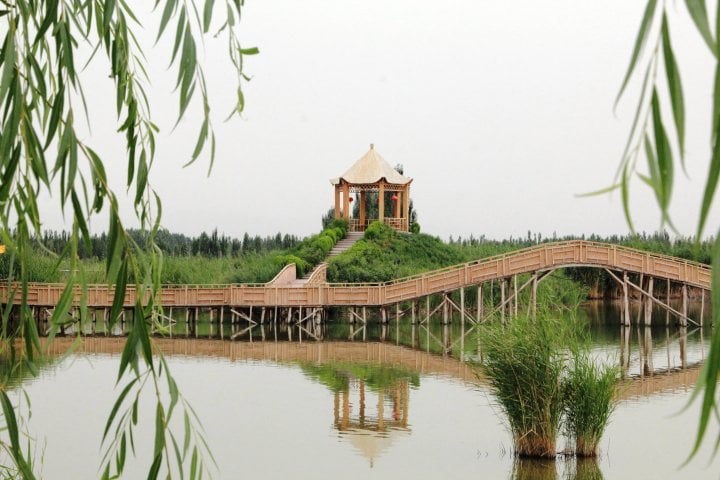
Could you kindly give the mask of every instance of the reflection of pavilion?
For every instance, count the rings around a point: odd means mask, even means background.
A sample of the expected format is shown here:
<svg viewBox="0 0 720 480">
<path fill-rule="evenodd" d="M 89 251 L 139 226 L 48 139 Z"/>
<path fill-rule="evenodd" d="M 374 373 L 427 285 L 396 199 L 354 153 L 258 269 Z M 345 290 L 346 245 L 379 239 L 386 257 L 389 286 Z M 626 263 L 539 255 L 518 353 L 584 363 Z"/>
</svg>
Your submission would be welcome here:
<svg viewBox="0 0 720 480">
<path fill-rule="evenodd" d="M 368 388 L 365 381 L 361 379 L 350 378 L 344 390 L 336 390 L 334 396 L 334 425 L 340 433 L 340 438 L 346 438 L 368 460 L 372 467 L 375 460 L 399 437 L 408 435 L 411 431 L 408 427 L 409 397 L 409 382 L 407 378 L 397 380 L 391 386 L 374 389 Z"/>
<path fill-rule="evenodd" d="M 334 394 L 334 427 L 338 430 L 340 438 L 347 440 L 373 465 L 375 459 L 398 438 L 409 435 L 409 403 L 410 387 L 419 387 L 419 374 L 404 367 L 379 363 L 357 363 L 349 360 L 348 362 L 306 363 L 301 366 L 305 374 L 329 388 Z"/>
<path fill-rule="evenodd" d="M 365 380 L 349 379 L 348 388 L 343 391 L 335 391 L 334 402 L 334 425 L 340 432 L 352 429 L 380 432 L 384 432 L 390 429 L 408 429 L 409 383 L 407 379 L 400 379 L 392 386 L 388 388 L 382 387 L 375 392 L 366 388 Z M 368 395 L 376 397 L 375 410 L 368 410 Z M 353 411 L 352 405 L 358 405 L 357 413 Z M 390 407 L 386 412 L 386 406 Z"/>
</svg>

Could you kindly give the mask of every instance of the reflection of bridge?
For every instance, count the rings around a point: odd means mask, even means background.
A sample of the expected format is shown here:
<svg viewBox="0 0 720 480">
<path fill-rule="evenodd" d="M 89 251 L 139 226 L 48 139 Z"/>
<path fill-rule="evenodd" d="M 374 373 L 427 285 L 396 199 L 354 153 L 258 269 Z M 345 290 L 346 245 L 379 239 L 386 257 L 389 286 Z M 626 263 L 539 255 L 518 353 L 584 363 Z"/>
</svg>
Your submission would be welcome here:
<svg viewBox="0 0 720 480">
<path fill-rule="evenodd" d="M 485 383 L 484 379 L 478 376 L 473 366 L 448 356 L 442 356 L 388 343 L 360 342 L 232 342 L 215 340 L 155 338 L 154 343 L 165 355 L 216 358 L 224 358 L 230 361 L 256 361 L 280 363 L 369 363 L 386 364 L 406 369 L 424 375 L 439 375 L 454 378 L 466 383 Z M 649 376 L 631 377 L 625 381 L 619 393 L 622 398 L 632 398 L 670 391 L 692 389 L 699 376 L 700 365 L 693 365 L 686 368 L 669 370 Z M 53 340 L 49 353 L 53 355 L 62 355 L 72 347 L 79 353 L 120 355 L 127 339 L 116 337 L 83 337 L 78 345 L 76 337 L 60 337 Z"/>
<path fill-rule="evenodd" d="M 535 301 L 537 284 L 551 272 L 559 268 L 572 267 L 604 268 L 623 289 L 625 308 L 624 323 L 629 324 L 629 289 L 638 291 L 646 304 L 657 303 L 675 314 L 684 325 L 687 321 L 687 286 L 700 288 L 703 293 L 710 288 L 710 269 L 707 265 L 610 244 L 581 241 L 569 241 L 545 244 L 389 282 L 376 284 L 342 284 L 324 283 L 324 271 L 318 272 L 310 282 L 299 286 L 291 286 L 295 277 L 293 268 L 285 270 L 269 284 L 240 285 L 164 286 L 161 291 L 161 302 L 166 307 L 194 308 L 205 307 L 218 310 L 218 319 L 222 318 L 224 308 L 234 308 L 233 319 L 236 314 L 252 321 L 252 308 L 262 312 L 261 322 L 270 317 L 275 319 L 286 314 L 289 320 L 294 310 L 300 318 L 309 318 L 320 313 L 323 308 L 335 306 L 356 307 L 380 307 L 384 318 L 388 317 L 386 307 L 394 304 L 398 313 L 400 302 L 410 302 L 413 320 L 421 299 L 441 293 L 443 297 L 442 306 L 445 319 L 449 309 L 456 309 L 462 318 L 476 323 L 487 317 L 486 313 L 510 313 L 517 310 L 517 299 L 520 292 L 527 287 L 532 288 L 531 299 Z M 500 303 L 487 309 L 483 302 L 477 303 L 475 317 L 466 311 L 465 288 L 476 286 L 481 299 L 483 285 L 489 282 L 498 282 L 500 291 Z M 57 304 L 64 285 L 35 283 L 28 286 L 28 305 L 52 307 Z M 113 303 L 114 289 L 105 285 L 88 286 L 86 301 L 90 308 L 107 308 Z M 683 298 L 680 312 L 668 306 L 671 282 L 682 287 Z M 654 279 L 665 280 L 668 298 L 663 302 L 653 294 Z M 11 300 L 9 287 L 3 284 L 0 288 L 0 298 L 4 302 L 20 303 L 19 289 Z M 130 309 L 136 304 L 135 289 L 127 288 L 123 304 Z M 527 274 L 531 276 L 518 288 L 518 276 Z M 450 292 L 460 291 L 460 302 L 451 300 Z M 82 292 L 79 287 L 75 293 L 75 304 L 79 306 Z M 426 317 L 437 311 L 439 307 L 431 312 L 427 300 Z M 351 313 L 364 322 L 366 314 Z M 636 283 L 630 280 L 628 274 L 632 274 L 640 280 Z M 649 315 L 644 320 L 649 324 Z"/>
</svg>

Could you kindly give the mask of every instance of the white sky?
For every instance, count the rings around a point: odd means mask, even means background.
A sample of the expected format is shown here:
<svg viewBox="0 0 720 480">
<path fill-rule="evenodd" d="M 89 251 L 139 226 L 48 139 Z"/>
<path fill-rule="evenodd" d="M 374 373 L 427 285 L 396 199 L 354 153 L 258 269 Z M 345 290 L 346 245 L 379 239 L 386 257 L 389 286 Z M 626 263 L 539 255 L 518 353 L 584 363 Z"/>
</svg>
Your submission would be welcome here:
<svg viewBox="0 0 720 480">
<path fill-rule="evenodd" d="M 423 231 L 443 237 L 474 234 L 495 238 L 526 235 L 528 230 L 546 235 L 628 233 L 618 194 L 578 199 L 574 195 L 610 186 L 623 149 L 637 95 L 638 77 L 615 114 L 612 107 L 627 65 L 645 2 L 621 0 L 598 2 L 517 0 L 513 2 L 478 0 L 432 1 L 420 0 L 351 0 L 335 1 L 247 0 L 240 30 L 245 47 L 258 46 L 262 54 L 247 59 L 246 72 L 254 78 L 245 86 L 246 110 L 241 118 L 222 123 L 234 101 L 235 86 L 223 39 L 205 41 L 205 59 L 218 143 L 216 164 L 209 178 L 205 159 L 183 170 L 194 144 L 199 121 L 191 115 L 172 133 L 178 103 L 171 92 L 175 74 L 165 70 L 172 33 L 157 48 L 147 50 L 153 81 L 153 114 L 162 129 L 151 181 L 164 200 L 163 225 L 170 230 L 193 235 L 216 228 L 228 235 L 289 233 L 303 235 L 319 231 L 321 214 L 333 205 L 333 191 L 328 180 L 341 174 L 373 144 L 391 165 L 401 162 L 414 180 L 411 193 Z M 688 179 L 677 171 L 672 215 L 682 233 L 693 233 L 709 156 L 712 59 L 680 2 L 671 23 L 686 94 Z M 104 63 L 96 62 L 85 74 L 93 134 L 88 140 L 108 159 L 110 173 L 118 176 L 121 191 L 125 164 L 122 138 L 115 135 L 114 100 Z M 659 227 L 659 214 L 650 191 L 638 179 L 630 195 L 637 229 L 651 231 Z M 45 228 L 62 228 L 62 219 L 53 214 L 45 216 Z M 147 41 L 154 39 L 157 18 L 148 19 Z M 132 224 L 131 195 L 125 200 L 128 224 Z M 93 231 L 106 230 L 104 219 L 94 220 Z M 674 128 L 668 115 L 666 128 Z"/>
</svg>

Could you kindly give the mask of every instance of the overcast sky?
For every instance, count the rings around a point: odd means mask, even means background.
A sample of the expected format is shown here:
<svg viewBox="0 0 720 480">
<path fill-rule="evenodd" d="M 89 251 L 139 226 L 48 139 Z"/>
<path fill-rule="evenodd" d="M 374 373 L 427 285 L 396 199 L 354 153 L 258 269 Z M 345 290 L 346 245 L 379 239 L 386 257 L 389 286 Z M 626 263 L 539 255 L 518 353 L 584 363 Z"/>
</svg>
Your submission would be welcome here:
<svg viewBox="0 0 720 480">
<path fill-rule="evenodd" d="M 615 113 L 613 106 L 629 57 L 645 2 L 621 0 L 599 2 L 518 0 L 514 1 L 461 0 L 445 2 L 418 0 L 349 0 L 337 1 L 247 0 L 240 30 L 244 46 L 258 46 L 262 54 L 247 59 L 246 71 L 253 79 L 245 86 L 246 110 L 241 118 L 222 123 L 234 101 L 234 84 L 223 39 L 205 41 L 205 59 L 218 143 L 216 166 L 208 178 L 206 160 L 184 169 L 200 122 L 190 114 L 175 132 L 170 132 L 178 107 L 172 91 L 174 73 L 166 71 L 169 38 L 147 53 L 151 64 L 153 113 L 162 129 L 151 181 L 164 201 L 163 225 L 172 231 L 194 235 L 215 228 L 229 235 L 288 233 L 306 235 L 319 230 L 321 214 L 333 205 L 333 190 L 328 180 L 341 174 L 373 144 L 391 165 L 403 163 L 406 175 L 414 178 L 411 193 L 423 231 L 443 237 L 474 234 L 495 238 L 526 235 L 528 230 L 546 235 L 628 233 L 618 194 L 579 199 L 575 195 L 610 185 L 622 152 L 637 97 L 637 79 Z M 711 58 L 680 2 L 671 24 L 685 88 L 688 124 L 687 155 L 688 179 L 678 172 L 672 211 L 675 223 L 684 234 L 693 232 L 709 155 L 710 90 L 713 72 Z M 88 141 L 95 142 L 122 186 L 125 164 L 122 139 L 117 137 L 111 88 L 100 81 L 107 76 L 107 66 L 98 61 L 85 72 L 93 129 Z M 631 193 L 633 213 L 638 230 L 656 230 L 660 217 L 649 189 L 636 180 Z M 62 220 L 55 214 L 45 216 L 46 228 L 61 228 Z M 146 39 L 154 38 L 156 20 L 148 19 Z M 131 198 L 126 199 L 127 222 L 132 225 Z M 104 219 L 93 221 L 94 231 L 105 231 Z"/>
</svg>

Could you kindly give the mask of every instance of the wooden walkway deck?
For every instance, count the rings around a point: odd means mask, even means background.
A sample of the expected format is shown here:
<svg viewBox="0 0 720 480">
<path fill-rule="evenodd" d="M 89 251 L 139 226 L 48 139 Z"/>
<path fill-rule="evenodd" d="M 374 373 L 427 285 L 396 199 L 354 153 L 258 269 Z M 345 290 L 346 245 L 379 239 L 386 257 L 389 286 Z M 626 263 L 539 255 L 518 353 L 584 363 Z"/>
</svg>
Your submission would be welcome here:
<svg viewBox="0 0 720 480">
<path fill-rule="evenodd" d="M 660 279 L 666 279 L 680 284 L 709 290 L 711 281 L 710 267 L 703 264 L 609 244 L 581 241 L 567 241 L 545 244 L 389 282 L 372 284 L 347 284 L 317 283 L 299 286 L 268 284 L 192 285 L 165 285 L 161 291 L 161 303 L 167 307 L 301 307 L 362 306 L 387 306 L 398 302 L 419 299 L 429 295 L 448 292 L 524 273 L 536 273 L 566 267 L 592 267 L 639 274 Z M 63 290 L 63 284 L 34 283 L 29 286 L 28 305 L 51 307 L 57 303 Z M 110 307 L 115 289 L 106 285 L 90 285 L 87 291 L 87 306 L 95 308 Z M 0 302 L 20 303 L 19 291 L 9 299 L 12 286 L 0 285 Z M 136 299 L 135 289 L 128 287 L 124 302 L 127 307 L 134 306 Z M 80 305 L 81 292 L 79 287 L 75 293 L 75 304 Z"/>
</svg>

